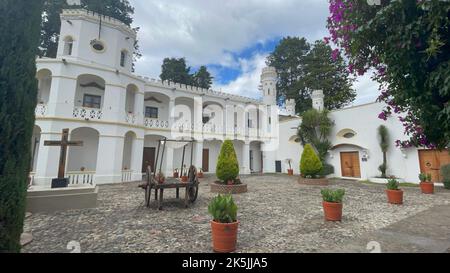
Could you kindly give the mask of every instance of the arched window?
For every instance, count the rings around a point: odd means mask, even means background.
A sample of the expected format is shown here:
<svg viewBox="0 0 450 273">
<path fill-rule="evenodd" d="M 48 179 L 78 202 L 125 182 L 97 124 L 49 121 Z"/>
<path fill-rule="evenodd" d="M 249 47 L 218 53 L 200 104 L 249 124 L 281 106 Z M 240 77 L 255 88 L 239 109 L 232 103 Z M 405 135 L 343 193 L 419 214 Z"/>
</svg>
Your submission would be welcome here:
<svg viewBox="0 0 450 273">
<path fill-rule="evenodd" d="M 63 55 L 67 55 L 68 56 L 72 55 L 73 47 L 73 38 L 69 36 L 64 39 L 64 48 Z"/>
<path fill-rule="evenodd" d="M 121 67 L 125 67 L 127 62 L 127 58 L 128 54 L 127 51 L 123 50 L 124 51 L 121 51 L 120 61 L 120 65 Z"/>
</svg>

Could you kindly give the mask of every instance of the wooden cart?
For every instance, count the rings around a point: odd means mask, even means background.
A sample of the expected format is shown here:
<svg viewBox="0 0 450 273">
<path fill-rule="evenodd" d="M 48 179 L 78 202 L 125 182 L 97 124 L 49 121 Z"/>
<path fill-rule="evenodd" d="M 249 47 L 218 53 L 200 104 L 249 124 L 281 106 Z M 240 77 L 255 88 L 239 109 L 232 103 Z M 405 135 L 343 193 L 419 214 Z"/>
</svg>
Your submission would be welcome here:
<svg viewBox="0 0 450 273">
<path fill-rule="evenodd" d="M 167 189 L 176 189 L 176 198 L 180 199 L 180 189 L 185 189 L 184 205 L 186 209 L 189 205 L 197 200 L 199 183 L 196 167 L 192 165 L 193 159 L 193 146 L 195 142 L 194 140 L 169 140 L 166 138 L 159 141 L 154 168 L 155 172 L 152 172 L 150 166 L 147 168 L 146 183 L 140 186 L 145 190 L 145 202 L 147 207 L 151 207 L 152 191 L 154 191 L 155 200 L 157 203 L 157 208 L 162 211 L 163 205 L 164 191 Z M 191 164 L 188 173 L 188 182 L 183 182 L 177 178 L 166 178 L 164 183 L 160 183 L 157 174 L 161 173 L 164 156 L 166 149 L 166 145 L 170 142 L 186 143 L 183 147 L 181 171 L 181 176 L 185 175 L 184 171 L 186 150 L 187 145 L 191 145 Z M 158 168 L 159 163 L 159 172 L 157 172 Z"/>
</svg>

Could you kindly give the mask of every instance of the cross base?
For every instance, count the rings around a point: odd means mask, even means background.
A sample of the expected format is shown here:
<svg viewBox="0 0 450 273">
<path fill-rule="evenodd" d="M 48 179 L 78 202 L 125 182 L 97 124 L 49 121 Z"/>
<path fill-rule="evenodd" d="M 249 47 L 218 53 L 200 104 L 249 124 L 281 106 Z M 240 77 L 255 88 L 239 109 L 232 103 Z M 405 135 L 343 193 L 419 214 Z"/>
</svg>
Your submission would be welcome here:
<svg viewBox="0 0 450 273">
<path fill-rule="evenodd" d="M 52 189 L 57 188 L 67 188 L 69 184 L 69 179 L 67 178 L 57 178 L 55 179 L 54 180 L 53 178 L 51 187 Z"/>
</svg>

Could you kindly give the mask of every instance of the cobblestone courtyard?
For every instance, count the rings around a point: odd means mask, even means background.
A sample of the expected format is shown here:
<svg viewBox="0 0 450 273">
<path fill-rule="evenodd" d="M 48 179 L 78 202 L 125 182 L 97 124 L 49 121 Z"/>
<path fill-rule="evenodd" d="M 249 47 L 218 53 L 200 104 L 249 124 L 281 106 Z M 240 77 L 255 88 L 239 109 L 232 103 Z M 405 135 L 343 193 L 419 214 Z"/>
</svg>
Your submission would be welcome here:
<svg viewBox="0 0 450 273">
<path fill-rule="evenodd" d="M 387 227 L 437 206 L 450 204 L 450 192 L 438 187 L 435 195 L 422 195 L 419 188 L 411 187 L 405 188 L 405 203 L 402 207 L 387 204 L 383 185 L 364 184 L 353 181 L 332 181 L 330 187 L 346 189 L 347 193 L 344 202 L 344 215 L 342 223 L 328 223 L 324 221 L 320 193 L 321 187 L 299 185 L 295 177 L 281 175 L 245 176 L 243 181 L 248 184 L 249 193 L 234 196 L 239 208 L 240 225 L 238 247 L 238 252 L 326 252 L 342 250 L 342 247 L 352 243 L 352 251 L 367 252 L 365 241 L 360 240 L 366 235 Z M 175 191 L 165 191 L 165 207 L 162 212 L 144 207 L 143 191 L 137 187 L 139 183 L 134 183 L 100 186 L 98 208 L 94 209 L 46 214 L 35 214 L 26 220 L 25 231 L 33 233 L 34 241 L 23 249 L 23 252 L 69 252 L 66 245 L 73 240 L 80 243 L 82 252 L 153 252 L 211 252 L 210 219 L 207 210 L 208 203 L 215 195 L 209 192 L 209 184 L 213 178 L 202 179 L 197 202 L 188 209 L 184 209 L 181 202 L 174 200 Z M 361 246 L 354 244 L 359 238 Z"/>
</svg>

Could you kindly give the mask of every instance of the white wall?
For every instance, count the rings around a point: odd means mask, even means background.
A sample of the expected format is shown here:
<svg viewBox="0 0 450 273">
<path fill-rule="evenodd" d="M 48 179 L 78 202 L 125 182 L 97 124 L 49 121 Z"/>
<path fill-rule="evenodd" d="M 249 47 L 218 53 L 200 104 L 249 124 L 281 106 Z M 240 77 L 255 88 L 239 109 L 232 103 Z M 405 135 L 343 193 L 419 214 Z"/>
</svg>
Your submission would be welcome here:
<svg viewBox="0 0 450 273">
<path fill-rule="evenodd" d="M 276 154 L 276 160 L 281 161 L 282 163 L 282 171 L 286 174 L 289 167 L 289 165 L 286 161 L 286 159 L 292 159 L 291 164 L 295 174 L 300 174 L 300 170 L 299 166 L 301 155 L 303 148 L 301 144 L 296 142 L 295 141 L 297 134 L 297 129 L 302 119 L 293 117 L 294 118 L 287 118 L 280 122 L 279 126 L 280 130 L 279 137 L 279 147 Z"/>
<path fill-rule="evenodd" d="M 80 128 L 73 131 L 70 136 L 70 141 L 83 141 L 83 146 L 79 147 L 70 146 L 68 153 L 68 158 L 67 171 L 80 171 L 81 168 L 84 167 L 86 171 L 95 171 L 97 164 L 97 156 L 99 141 L 99 134 L 96 130 L 88 128 Z"/>
<path fill-rule="evenodd" d="M 214 173 L 216 172 L 217 162 L 220 152 L 221 146 L 222 146 L 222 142 L 220 141 L 214 140 L 216 141 L 204 141 L 204 149 L 209 149 L 209 173 Z"/>
</svg>

